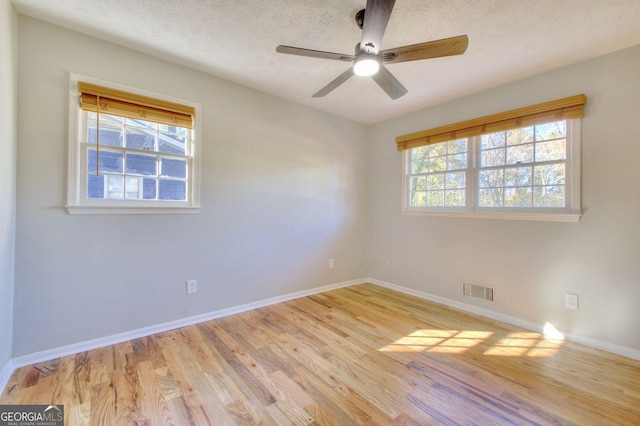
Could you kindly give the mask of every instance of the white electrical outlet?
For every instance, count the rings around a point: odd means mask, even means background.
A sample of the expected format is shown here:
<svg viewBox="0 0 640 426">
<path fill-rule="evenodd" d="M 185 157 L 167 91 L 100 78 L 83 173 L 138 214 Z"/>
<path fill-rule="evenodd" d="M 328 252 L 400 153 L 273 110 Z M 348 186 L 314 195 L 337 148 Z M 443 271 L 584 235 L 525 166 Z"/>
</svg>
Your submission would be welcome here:
<svg viewBox="0 0 640 426">
<path fill-rule="evenodd" d="M 384 268 L 390 268 L 390 262 L 388 259 L 384 261 Z"/>
<path fill-rule="evenodd" d="M 192 294 L 197 293 L 197 281 L 195 280 L 190 280 L 186 281 L 186 288 L 187 294 Z"/>
<path fill-rule="evenodd" d="M 334 269 L 335 265 L 335 260 L 333 259 L 329 259 L 328 263 L 329 265 L 329 269 Z"/>
<path fill-rule="evenodd" d="M 579 298 L 577 294 L 566 293 L 565 296 L 565 307 L 569 309 L 578 310 L 578 300 Z"/>
</svg>

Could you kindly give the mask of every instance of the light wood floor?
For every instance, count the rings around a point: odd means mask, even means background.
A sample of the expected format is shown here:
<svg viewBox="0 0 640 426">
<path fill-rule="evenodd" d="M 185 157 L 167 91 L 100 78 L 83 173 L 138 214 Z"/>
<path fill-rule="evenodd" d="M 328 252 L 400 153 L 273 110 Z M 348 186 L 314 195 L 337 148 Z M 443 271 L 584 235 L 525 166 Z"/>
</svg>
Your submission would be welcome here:
<svg viewBox="0 0 640 426">
<path fill-rule="evenodd" d="M 54 360 L 47 364 L 22 368 L 14 373 L 0 399 L 0 404 L 64 404 L 67 425 L 189 425 L 264 424 L 268 425 L 443 424 L 528 424 L 640 425 L 640 362 L 635 361 L 467 314 L 377 286 L 366 284 L 337 290 Z"/>
</svg>

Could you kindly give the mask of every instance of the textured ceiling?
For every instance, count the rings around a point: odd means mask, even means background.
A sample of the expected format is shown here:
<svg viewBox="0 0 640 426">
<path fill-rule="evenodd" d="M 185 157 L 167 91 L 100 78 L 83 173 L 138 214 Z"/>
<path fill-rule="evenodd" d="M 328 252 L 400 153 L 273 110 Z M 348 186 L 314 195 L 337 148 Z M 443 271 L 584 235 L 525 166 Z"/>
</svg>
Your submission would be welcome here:
<svg viewBox="0 0 640 426">
<path fill-rule="evenodd" d="M 362 33 L 354 21 L 355 13 L 365 5 L 366 0 L 31 0 L 12 0 L 18 12 L 125 46 L 269 93 L 364 123 L 374 123 L 478 91 L 604 54 L 640 43 L 640 0 L 397 0 L 382 43 L 384 49 L 465 34 L 469 36 L 469 46 L 465 55 L 388 65 L 389 69 L 409 91 L 404 97 L 393 101 L 368 77 L 354 77 L 324 98 L 311 98 L 312 94 L 347 69 L 349 63 L 275 53 L 275 47 L 280 44 L 351 54 Z"/>
</svg>

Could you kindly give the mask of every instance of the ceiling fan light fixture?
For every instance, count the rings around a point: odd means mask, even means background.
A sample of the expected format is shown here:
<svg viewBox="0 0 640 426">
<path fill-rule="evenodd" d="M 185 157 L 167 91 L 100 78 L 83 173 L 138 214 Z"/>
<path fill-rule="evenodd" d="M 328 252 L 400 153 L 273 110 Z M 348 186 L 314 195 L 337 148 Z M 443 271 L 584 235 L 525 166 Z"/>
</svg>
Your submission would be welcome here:
<svg viewBox="0 0 640 426">
<path fill-rule="evenodd" d="M 359 76 L 371 76 L 375 74 L 379 71 L 380 67 L 380 59 L 378 55 L 365 53 L 362 53 L 358 55 L 353 66 L 354 73 Z"/>
</svg>

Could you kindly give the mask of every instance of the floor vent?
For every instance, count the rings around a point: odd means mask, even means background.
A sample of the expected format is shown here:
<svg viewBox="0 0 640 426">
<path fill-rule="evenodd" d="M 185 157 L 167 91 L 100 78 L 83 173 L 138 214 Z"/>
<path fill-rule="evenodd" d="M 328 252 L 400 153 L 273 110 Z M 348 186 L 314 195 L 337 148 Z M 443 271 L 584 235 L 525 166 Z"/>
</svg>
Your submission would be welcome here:
<svg viewBox="0 0 640 426">
<path fill-rule="evenodd" d="M 463 282 L 463 295 L 469 297 L 483 300 L 493 302 L 494 300 L 494 288 L 484 285 L 466 282 Z"/>
</svg>

